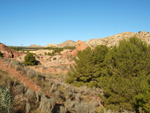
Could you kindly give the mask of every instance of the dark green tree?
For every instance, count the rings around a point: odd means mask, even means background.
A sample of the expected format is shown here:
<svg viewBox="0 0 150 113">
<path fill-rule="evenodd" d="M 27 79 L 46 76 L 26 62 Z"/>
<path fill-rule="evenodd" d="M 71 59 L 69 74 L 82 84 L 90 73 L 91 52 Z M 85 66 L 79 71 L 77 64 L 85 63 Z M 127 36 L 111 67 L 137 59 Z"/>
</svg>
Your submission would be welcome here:
<svg viewBox="0 0 150 113">
<path fill-rule="evenodd" d="M 90 47 L 89 47 L 86 49 L 82 51 L 79 51 L 75 60 L 76 64 L 74 67 L 72 67 L 70 72 L 68 72 L 68 76 L 69 75 L 67 79 L 66 78 L 66 82 L 73 84 L 77 86 L 86 85 L 90 87 L 94 87 L 93 86 L 97 87 L 97 80 L 101 75 L 102 67 L 104 66 L 103 62 L 105 57 L 106 52 L 107 54 L 108 48 L 105 46 L 104 46 L 100 45 L 102 46 L 98 46 L 93 50 L 92 51 Z"/>
<path fill-rule="evenodd" d="M 72 70 L 67 74 L 69 75 L 65 82 L 79 86 L 83 85 L 99 87 L 103 89 L 105 94 L 104 97 L 104 106 L 108 109 L 112 109 L 113 111 L 117 111 L 121 112 L 125 110 L 132 111 L 141 112 L 145 112 L 149 113 L 150 111 L 150 47 L 146 43 L 135 37 L 134 37 L 127 39 L 120 42 L 118 46 L 115 46 L 110 49 L 109 49 L 105 46 L 99 46 L 92 50 L 89 48 L 83 51 L 78 53 L 77 58 L 75 59 L 76 65 L 70 69 Z"/>
<path fill-rule="evenodd" d="M 25 60 L 24 63 L 26 66 L 30 66 L 37 65 L 37 61 L 34 56 L 33 53 L 28 52 L 24 59 Z"/>
<path fill-rule="evenodd" d="M 92 57 L 93 53 L 91 49 L 92 48 L 88 48 L 82 51 L 79 51 L 77 55 L 77 58 L 75 58 L 76 65 L 75 66 L 71 68 L 71 72 L 68 73 L 69 77 L 67 78 L 66 82 L 73 84 L 77 86 L 80 86 L 88 83 L 92 77 L 93 73 L 93 69 L 94 65 L 92 63 Z"/>
<path fill-rule="evenodd" d="M 105 107 L 109 109 L 112 109 L 117 111 L 128 110 L 132 111 L 136 110 L 138 113 L 140 108 L 145 111 L 150 112 L 150 108 L 149 110 L 150 105 L 148 104 L 149 100 L 145 100 L 145 98 L 149 98 L 148 96 L 143 98 L 141 95 L 149 95 L 150 79 L 150 48 L 146 43 L 135 37 L 134 37 L 127 40 L 122 40 L 119 45 L 112 48 L 108 53 L 105 59 L 105 64 L 107 69 L 105 74 L 99 78 L 99 87 L 100 87 L 104 90 L 106 99 L 104 103 Z"/>
</svg>

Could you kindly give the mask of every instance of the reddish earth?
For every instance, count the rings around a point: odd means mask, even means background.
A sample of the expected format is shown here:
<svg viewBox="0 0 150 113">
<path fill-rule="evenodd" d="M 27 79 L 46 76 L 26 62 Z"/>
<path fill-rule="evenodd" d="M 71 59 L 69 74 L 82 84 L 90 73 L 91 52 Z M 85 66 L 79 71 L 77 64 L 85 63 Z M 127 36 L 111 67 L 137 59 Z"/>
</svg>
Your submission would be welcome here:
<svg viewBox="0 0 150 113">
<path fill-rule="evenodd" d="M 88 47 L 85 43 L 80 40 L 79 39 L 77 43 L 77 47 L 76 49 L 72 51 L 67 49 L 61 52 L 61 55 L 50 56 L 46 55 L 42 55 L 37 57 L 37 59 L 41 64 L 41 66 L 35 66 L 29 67 L 36 71 L 40 72 L 41 73 L 50 73 L 57 74 L 62 73 L 66 74 L 70 68 L 70 65 L 74 66 L 73 65 L 76 63 L 72 60 L 74 55 L 74 57 L 77 55 L 78 51 L 82 51 Z M 92 47 L 90 47 L 91 48 L 92 50 Z"/>
<path fill-rule="evenodd" d="M 78 40 L 77 43 L 77 48 L 76 49 L 72 51 L 72 55 L 75 56 L 77 55 L 78 51 L 82 51 L 88 47 L 89 47 L 89 46 L 85 44 L 85 43 L 80 40 Z M 93 48 L 91 47 L 90 47 L 91 49 Z"/>
<path fill-rule="evenodd" d="M 0 70 L 7 72 L 7 73 L 17 79 L 20 83 L 24 84 L 32 90 L 36 92 L 40 90 L 42 89 L 38 86 L 28 78 L 22 75 L 15 70 L 16 69 L 11 68 L 11 66 L 2 61 L 0 61 Z"/>
<path fill-rule="evenodd" d="M 50 95 L 48 91 L 46 91 L 36 84 L 30 79 L 23 75 L 18 72 L 8 64 L 4 62 L 1 60 L 0 63 L 0 70 L 7 72 L 9 75 L 15 78 L 21 83 L 25 85 L 35 92 L 41 91 L 47 95 L 48 97 L 52 97 L 54 96 Z M 93 102 L 95 98 L 99 103 L 99 104 L 103 109 L 104 106 L 100 103 L 103 102 L 99 97 L 94 97 L 96 98 L 89 96 L 88 99 L 89 97 L 91 101 L 90 102 L 90 103 L 94 103 Z M 52 80 L 55 82 L 59 81 L 60 80 L 54 79 Z M 57 102 L 59 104 L 63 104 L 58 101 Z"/>
<path fill-rule="evenodd" d="M 31 68 L 36 71 L 43 73 L 50 73 L 57 74 L 62 73 L 66 74 L 68 71 L 70 67 L 70 65 L 74 65 L 76 63 L 73 60 L 73 56 L 75 57 L 77 55 L 78 51 L 81 51 L 87 48 L 88 47 L 90 47 L 85 44 L 85 43 L 80 40 L 79 39 L 77 43 L 77 47 L 76 49 L 72 51 L 72 50 L 67 49 L 63 51 L 62 51 L 60 55 L 51 56 L 45 55 L 36 55 L 36 59 L 41 63 L 41 66 L 32 66 Z M 17 52 L 13 50 L 11 50 L 6 46 L 4 44 L 0 44 L 0 50 L 4 55 L 5 58 L 14 58 L 19 61 L 22 62 L 24 61 L 24 57 L 26 55 L 22 52 Z"/>
<path fill-rule="evenodd" d="M 7 46 L 1 43 L 0 44 L 0 51 L 4 54 L 2 55 L 6 58 L 15 58 L 23 54 L 23 52 L 17 52 L 8 48 Z"/>
</svg>

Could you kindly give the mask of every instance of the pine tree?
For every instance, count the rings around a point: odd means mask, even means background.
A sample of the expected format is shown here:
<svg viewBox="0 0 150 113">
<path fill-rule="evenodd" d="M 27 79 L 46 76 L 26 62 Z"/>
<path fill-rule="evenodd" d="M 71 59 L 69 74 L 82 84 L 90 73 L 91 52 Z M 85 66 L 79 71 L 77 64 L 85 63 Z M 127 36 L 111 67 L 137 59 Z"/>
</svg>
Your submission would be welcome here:
<svg viewBox="0 0 150 113">
<path fill-rule="evenodd" d="M 89 48 L 83 51 L 78 53 L 77 58 L 75 59 L 76 65 L 70 69 L 72 70 L 68 73 L 69 77 L 65 81 L 71 84 L 73 84 L 77 86 L 86 85 L 90 87 L 94 87 L 93 86 L 102 88 L 104 91 L 104 106 L 108 109 L 115 111 L 123 112 L 124 110 L 140 112 L 150 112 L 150 47 L 146 43 L 135 37 L 129 38 L 131 39 L 121 41 L 118 46 L 115 46 L 110 49 L 109 49 L 105 46 L 97 46 L 93 51 Z"/>
<path fill-rule="evenodd" d="M 107 65 L 107 70 L 105 75 L 100 77 L 99 80 L 99 87 L 103 88 L 104 92 L 105 90 L 105 95 L 106 99 L 104 104 L 106 108 L 120 111 L 123 110 L 128 110 L 132 111 L 135 110 L 138 112 L 139 107 L 142 107 L 142 110 L 146 111 L 147 110 L 145 109 L 150 107 L 149 103 L 148 105 L 149 100 L 145 101 L 138 99 L 141 98 L 137 95 L 141 94 L 143 95 L 147 95 L 149 94 L 150 78 L 150 50 L 148 45 L 135 37 L 129 39 L 129 41 L 124 40 L 120 42 L 119 46 L 116 46 L 111 49 L 107 55 L 105 59 L 106 67 Z M 143 107 L 138 105 L 142 103 Z M 149 111 L 150 113 L 150 108 Z"/>
<path fill-rule="evenodd" d="M 66 82 L 73 84 L 77 86 L 86 85 L 90 87 L 94 87 L 93 86 L 97 87 L 97 81 L 99 80 L 97 80 L 101 75 L 101 71 L 103 66 L 103 62 L 105 57 L 106 52 L 107 54 L 108 48 L 105 46 L 100 45 L 102 46 L 98 46 L 93 50 L 90 49 L 92 48 L 88 48 L 82 51 L 79 51 L 77 55 L 77 58 L 75 60 L 76 64 L 75 66 L 71 68 L 71 72 L 68 72 L 69 77 L 66 80 Z M 101 70 L 98 70 L 99 69 Z"/>
<path fill-rule="evenodd" d="M 25 60 L 24 63 L 26 66 L 32 66 L 37 64 L 37 61 L 34 56 L 33 53 L 28 52 L 24 59 Z"/>
</svg>

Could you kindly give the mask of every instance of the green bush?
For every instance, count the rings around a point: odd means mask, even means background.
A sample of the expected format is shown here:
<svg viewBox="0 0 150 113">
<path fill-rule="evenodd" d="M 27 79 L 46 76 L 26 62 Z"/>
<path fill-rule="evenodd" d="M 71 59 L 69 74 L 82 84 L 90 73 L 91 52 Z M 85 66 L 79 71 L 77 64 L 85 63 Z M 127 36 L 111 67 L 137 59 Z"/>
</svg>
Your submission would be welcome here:
<svg viewBox="0 0 150 113">
<path fill-rule="evenodd" d="M 12 100 L 12 95 L 10 93 L 10 89 L 6 87 L 2 87 L 1 85 L 0 90 L 0 111 L 3 111 L 3 113 L 10 113 L 11 104 Z"/>
<path fill-rule="evenodd" d="M 24 63 L 26 66 L 30 66 L 37 65 L 37 61 L 34 56 L 33 53 L 28 52 L 24 59 L 25 60 Z"/>
</svg>

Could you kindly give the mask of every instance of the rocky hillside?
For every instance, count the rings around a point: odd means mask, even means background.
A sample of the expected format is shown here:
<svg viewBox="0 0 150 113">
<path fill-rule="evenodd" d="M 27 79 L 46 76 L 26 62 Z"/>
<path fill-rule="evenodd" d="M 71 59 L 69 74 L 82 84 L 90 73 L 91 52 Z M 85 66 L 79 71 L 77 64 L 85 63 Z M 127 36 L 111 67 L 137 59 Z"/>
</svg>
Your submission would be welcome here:
<svg viewBox="0 0 150 113">
<path fill-rule="evenodd" d="M 31 43 L 30 47 L 41 47 L 43 46 L 32 44 Z"/>
<path fill-rule="evenodd" d="M 63 42 L 59 44 L 53 44 L 55 43 L 49 44 L 48 44 L 44 47 L 59 47 L 60 48 L 72 46 L 76 46 L 77 44 L 77 42 L 70 40 Z"/>
<path fill-rule="evenodd" d="M 1 43 L 0 44 L 0 50 L 3 54 L 4 57 L 9 58 L 15 58 L 22 55 L 23 54 L 25 54 L 23 52 L 19 52 L 12 50 L 5 45 Z"/>
<path fill-rule="evenodd" d="M 84 42 L 89 46 L 96 47 L 98 45 L 107 45 L 109 47 L 113 46 L 118 44 L 120 40 L 129 38 L 135 36 L 138 38 L 143 39 L 141 40 L 148 42 L 146 43 L 150 44 L 150 39 L 149 41 L 150 35 L 150 33 L 145 31 L 143 31 L 138 33 L 132 32 L 124 32 L 117 34 L 116 34 L 112 36 L 104 37 L 106 38 L 91 39 L 87 41 Z M 44 47 L 59 47 L 61 48 L 69 46 L 77 46 L 77 42 L 70 40 L 63 42 L 59 44 L 48 44 Z M 40 47 L 42 46 L 36 45 L 30 45 L 30 47 Z"/>
<path fill-rule="evenodd" d="M 1 59 L 0 62 L 0 89 L 2 85 L 4 87 L 9 87 L 11 91 L 11 95 L 13 95 L 11 106 L 11 112 L 16 113 L 96 113 L 98 109 L 99 109 L 103 108 L 102 101 L 98 96 L 97 94 L 103 94 L 103 91 L 99 88 L 92 88 L 83 87 L 77 88 L 70 85 L 68 85 L 62 82 L 58 82 L 52 79 L 51 79 L 50 75 L 44 75 L 36 72 L 23 65 L 19 62 L 14 60 L 6 59 Z"/>
<path fill-rule="evenodd" d="M 51 44 L 48 44 L 44 47 L 58 47 L 57 44 L 53 44 L 55 43 Z"/>
<path fill-rule="evenodd" d="M 77 44 L 77 42 L 71 40 L 67 40 L 69 41 L 66 41 L 60 44 L 58 44 L 58 47 L 63 47 L 72 46 L 76 46 Z"/>
<path fill-rule="evenodd" d="M 138 33 L 130 32 L 122 32 L 122 33 L 111 36 L 109 36 L 105 38 L 91 39 L 85 42 L 87 45 L 95 47 L 95 46 L 100 45 L 107 45 L 109 47 L 113 46 L 118 44 L 120 40 L 125 39 L 127 39 L 131 37 L 136 36 L 136 37 L 141 39 L 149 44 L 150 44 L 150 33 L 148 32 L 143 31 Z"/>
</svg>

